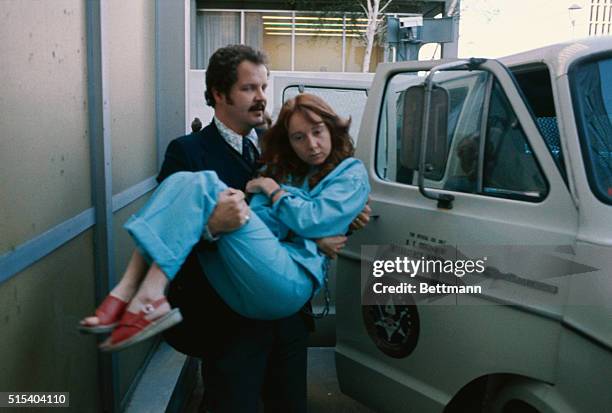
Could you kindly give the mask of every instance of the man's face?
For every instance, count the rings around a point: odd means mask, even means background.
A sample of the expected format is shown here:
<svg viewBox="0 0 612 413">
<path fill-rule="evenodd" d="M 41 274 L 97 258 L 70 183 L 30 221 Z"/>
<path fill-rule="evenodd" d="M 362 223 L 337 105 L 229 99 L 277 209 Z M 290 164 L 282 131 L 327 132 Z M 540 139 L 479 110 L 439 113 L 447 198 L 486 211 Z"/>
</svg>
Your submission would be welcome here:
<svg viewBox="0 0 612 413">
<path fill-rule="evenodd" d="M 267 81 L 268 73 L 266 67 L 261 64 L 256 64 L 245 60 L 238 65 L 237 70 L 237 80 L 232 86 L 227 96 L 214 90 L 215 104 L 215 113 L 221 121 L 236 132 L 242 134 L 248 133 L 252 128 L 265 122 L 264 116 L 264 112 L 266 105 L 266 100 L 265 91 L 267 87 Z"/>
</svg>

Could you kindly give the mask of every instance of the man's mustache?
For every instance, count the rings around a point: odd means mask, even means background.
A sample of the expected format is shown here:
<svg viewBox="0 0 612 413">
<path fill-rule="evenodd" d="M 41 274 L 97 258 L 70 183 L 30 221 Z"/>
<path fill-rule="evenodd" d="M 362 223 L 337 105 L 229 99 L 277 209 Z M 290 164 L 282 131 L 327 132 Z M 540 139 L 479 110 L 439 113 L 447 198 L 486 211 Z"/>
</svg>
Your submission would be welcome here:
<svg viewBox="0 0 612 413">
<path fill-rule="evenodd" d="M 249 108 L 249 111 L 264 111 L 266 106 L 264 103 L 260 103 L 254 105 Z"/>
</svg>

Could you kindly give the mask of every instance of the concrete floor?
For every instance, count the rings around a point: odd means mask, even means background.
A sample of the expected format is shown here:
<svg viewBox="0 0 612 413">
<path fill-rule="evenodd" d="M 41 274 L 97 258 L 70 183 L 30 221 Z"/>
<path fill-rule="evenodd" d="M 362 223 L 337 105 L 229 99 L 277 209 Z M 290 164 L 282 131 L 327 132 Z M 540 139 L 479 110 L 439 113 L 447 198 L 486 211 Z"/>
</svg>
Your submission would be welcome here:
<svg viewBox="0 0 612 413">
<path fill-rule="evenodd" d="M 375 412 L 349 397 L 341 393 L 338 384 L 335 371 L 335 364 L 334 351 L 333 347 L 311 347 L 308 353 L 308 409 L 309 413 L 375 413 Z M 200 374 L 198 373 L 199 382 L 187 406 L 186 413 L 198 413 L 198 406 L 202 397 L 203 389 Z"/>
</svg>

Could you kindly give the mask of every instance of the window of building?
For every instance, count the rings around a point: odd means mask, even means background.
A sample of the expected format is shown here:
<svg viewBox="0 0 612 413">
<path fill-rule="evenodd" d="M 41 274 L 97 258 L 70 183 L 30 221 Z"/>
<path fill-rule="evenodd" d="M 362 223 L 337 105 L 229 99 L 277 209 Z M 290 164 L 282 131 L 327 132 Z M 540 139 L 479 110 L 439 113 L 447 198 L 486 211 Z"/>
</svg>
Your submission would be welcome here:
<svg viewBox="0 0 612 413">
<path fill-rule="evenodd" d="M 210 55 L 218 48 L 230 44 L 243 43 L 265 51 L 269 58 L 269 66 L 270 70 L 289 71 L 347 72 L 361 72 L 365 50 L 364 35 L 367 20 L 355 14 L 337 13 L 243 10 L 216 10 L 198 9 L 196 15 L 195 46 L 196 52 L 195 69 L 205 69 Z M 384 47 L 379 44 L 374 44 L 368 71 L 375 71 L 378 63 L 384 61 L 385 55 Z M 313 58 L 312 49 L 317 51 L 316 58 Z"/>
<path fill-rule="evenodd" d="M 285 13 L 263 12 L 245 12 L 245 44 L 257 49 L 266 51 L 269 59 L 269 70 L 282 70 L 287 71 L 291 70 L 292 42 L 291 31 L 292 19 L 291 14 Z"/>
<path fill-rule="evenodd" d="M 227 45 L 240 43 L 240 13 L 233 12 L 198 10 L 196 16 L 196 46 L 196 68 L 203 69 L 205 68 L 210 57 L 216 49 Z"/>
<path fill-rule="evenodd" d="M 612 22 L 612 6 L 609 7 L 608 4 L 612 4 L 612 2 L 604 1 L 602 6 L 598 0 L 591 0 L 589 23 L 589 35 L 606 35 L 610 34 L 610 26 Z"/>
</svg>

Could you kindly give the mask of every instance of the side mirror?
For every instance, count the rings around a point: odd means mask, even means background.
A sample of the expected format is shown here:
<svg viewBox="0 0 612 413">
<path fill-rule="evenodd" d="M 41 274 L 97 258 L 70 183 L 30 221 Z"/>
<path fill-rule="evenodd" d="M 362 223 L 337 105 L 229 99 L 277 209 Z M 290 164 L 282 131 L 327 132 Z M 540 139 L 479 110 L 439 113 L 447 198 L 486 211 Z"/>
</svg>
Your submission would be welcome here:
<svg viewBox="0 0 612 413">
<path fill-rule="evenodd" d="M 424 177 L 428 179 L 439 181 L 443 178 L 449 150 L 448 139 L 448 125 L 449 95 L 447 90 L 441 87 L 434 86 L 431 93 L 429 120 Z M 401 136 L 400 162 L 403 167 L 418 171 L 421 143 L 425 90 L 425 85 L 411 86 L 404 91 L 401 101 L 403 106 Z"/>
</svg>

